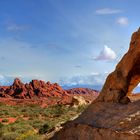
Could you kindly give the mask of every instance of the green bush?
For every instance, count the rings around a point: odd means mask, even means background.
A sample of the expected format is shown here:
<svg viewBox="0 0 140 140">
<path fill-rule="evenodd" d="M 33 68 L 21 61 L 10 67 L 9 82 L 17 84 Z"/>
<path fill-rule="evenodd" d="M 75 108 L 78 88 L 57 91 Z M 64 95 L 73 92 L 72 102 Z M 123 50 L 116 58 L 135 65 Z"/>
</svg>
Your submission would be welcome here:
<svg viewBox="0 0 140 140">
<path fill-rule="evenodd" d="M 44 124 L 39 130 L 39 134 L 44 134 L 48 131 L 49 127 L 49 125 L 48 124 Z"/>
<path fill-rule="evenodd" d="M 28 136 L 22 139 L 23 140 L 41 140 L 41 137 L 36 135 L 31 135 L 29 136 Z"/>
<path fill-rule="evenodd" d="M 0 129 L 4 126 L 1 122 L 0 124 Z"/>
<path fill-rule="evenodd" d="M 9 120 L 7 119 L 3 119 L 2 122 L 9 122 Z"/>
<path fill-rule="evenodd" d="M 84 111 L 87 107 L 86 105 L 80 105 L 82 106 L 78 106 L 77 111 L 77 113 L 80 113 Z"/>
<path fill-rule="evenodd" d="M 0 136 L 0 140 L 15 140 L 18 136 L 19 134 L 14 132 L 10 133 L 12 132 L 8 133 L 6 133 Z"/>
<path fill-rule="evenodd" d="M 35 129 L 40 129 L 45 123 L 45 121 L 39 120 L 34 120 L 29 122 L 31 126 Z"/>
<path fill-rule="evenodd" d="M 20 134 L 24 133 L 30 130 L 33 130 L 32 125 L 31 127 L 28 123 L 24 122 L 20 122 L 22 123 L 14 123 L 10 125 L 10 129 L 12 132 L 16 132 Z"/>
<path fill-rule="evenodd" d="M 22 134 L 18 137 L 17 136 L 16 140 L 41 140 L 41 137 L 37 135 L 34 131 L 29 130 L 29 131 L 26 132 Z"/>
</svg>

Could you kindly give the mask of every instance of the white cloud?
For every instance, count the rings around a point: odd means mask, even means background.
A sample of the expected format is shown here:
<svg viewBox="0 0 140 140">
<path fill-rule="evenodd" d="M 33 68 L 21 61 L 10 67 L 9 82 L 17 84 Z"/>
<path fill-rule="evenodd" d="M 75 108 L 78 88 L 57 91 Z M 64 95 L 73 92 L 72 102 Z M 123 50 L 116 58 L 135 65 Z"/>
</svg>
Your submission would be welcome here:
<svg viewBox="0 0 140 140">
<path fill-rule="evenodd" d="M 128 18 L 126 17 L 121 17 L 117 19 L 117 23 L 120 25 L 125 26 L 129 24 Z"/>
<path fill-rule="evenodd" d="M 101 15 L 113 14 L 122 13 L 122 10 L 118 9 L 104 8 L 100 9 L 97 9 L 95 12 L 96 14 Z"/>
<path fill-rule="evenodd" d="M 13 80 L 12 79 L 14 78 L 10 77 L 0 74 L 0 85 L 8 85 L 12 84 Z"/>
<path fill-rule="evenodd" d="M 33 79 L 44 80 L 45 81 L 45 79 L 43 77 L 43 76 L 35 74 L 32 74 L 28 75 L 30 74 L 25 74 L 25 77 L 24 75 L 16 74 L 10 75 L 6 75 L 0 74 L 0 85 L 5 85 L 3 86 L 8 85 L 12 85 L 13 82 L 15 78 L 19 78 L 23 83 L 27 83 L 31 81 Z"/>
<path fill-rule="evenodd" d="M 22 25 L 14 23 L 8 23 L 6 27 L 7 30 L 10 31 L 21 31 L 27 29 L 29 27 L 26 25 Z"/>
<path fill-rule="evenodd" d="M 116 59 L 116 53 L 110 48 L 106 45 L 105 45 L 103 49 L 98 56 L 93 59 L 96 60 L 112 60 Z"/>
<path fill-rule="evenodd" d="M 76 65 L 73 67 L 78 68 L 79 68 L 79 69 L 83 67 L 80 65 Z"/>
<path fill-rule="evenodd" d="M 101 74 L 97 72 L 96 72 L 92 72 L 91 75 L 95 75 L 96 76 Z"/>
<path fill-rule="evenodd" d="M 0 75 L 0 81 L 3 81 L 5 78 L 3 75 Z"/>
<path fill-rule="evenodd" d="M 80 86 L 85 85 L 103 85 L 104 82 L 106 78 L 107 74 L 103 73 L 104 74 L 98 73 L 92 72 L 94 73 L 92 73 L 88 75 L 76 75 L 72 77 L 68 78 L 69 77 L 61 78 L 59 82 L 60 84 L 60 85 L 64 86 L 65 85 L 69 86 L 82 85 Z"/>
</svg>

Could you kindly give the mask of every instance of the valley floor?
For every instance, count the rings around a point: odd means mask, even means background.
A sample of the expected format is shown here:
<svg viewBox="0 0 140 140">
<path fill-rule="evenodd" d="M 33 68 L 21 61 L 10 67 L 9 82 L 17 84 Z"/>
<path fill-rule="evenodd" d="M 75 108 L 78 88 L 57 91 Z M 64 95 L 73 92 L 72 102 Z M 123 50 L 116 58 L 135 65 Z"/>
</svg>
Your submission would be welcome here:
<svg viewBox="0 0 140 140">
<path fill-rule="evenodd" d="M 84 106 L 80 106 L 76 108 L 70 106 L 62 105 L 56 105 L 45 108 L 42 107 L 36 104 L 22 105 L 15 105 L 13 106 L 0 103 L 0 140 L 47 140 L 57 129 L 61 128 L 61 124 L 62 124 L 78 116 L 86 107 L 86 105 Z"/>
</svg>

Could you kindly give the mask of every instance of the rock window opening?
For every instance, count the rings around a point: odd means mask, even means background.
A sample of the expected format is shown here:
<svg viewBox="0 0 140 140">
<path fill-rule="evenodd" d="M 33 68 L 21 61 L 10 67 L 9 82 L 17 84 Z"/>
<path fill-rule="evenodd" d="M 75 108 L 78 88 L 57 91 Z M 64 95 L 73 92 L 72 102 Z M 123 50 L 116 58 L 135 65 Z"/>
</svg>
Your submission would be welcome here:
<svg viewBox="0 0 140 140">
<path fill-rule="evenodd" d="M 131 102 L 133 102 L 139 100 L 140 100 L 140 82 L 132 91 L 130 95 L 127 96 L 130 98 Z"/>
</svg>

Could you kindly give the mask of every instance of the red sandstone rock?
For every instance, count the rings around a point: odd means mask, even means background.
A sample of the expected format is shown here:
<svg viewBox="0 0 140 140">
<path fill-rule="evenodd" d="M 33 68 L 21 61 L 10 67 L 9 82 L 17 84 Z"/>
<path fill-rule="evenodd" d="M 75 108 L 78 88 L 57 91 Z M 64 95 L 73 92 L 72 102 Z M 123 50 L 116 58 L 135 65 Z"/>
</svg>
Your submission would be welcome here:
<svg viewBox="0 0 140 140">
<path fill-rule="evenodd" d="M 24 84 L 17 78 L 16 78 L 11 86 L 0 86 L 0 97 L 5 98 L 10 98 L 4 101 L 7 103 L 14 104 L 21 103 L 25 103 L 29 101 L 29 102 L 39 104 L 44 107 L 49 105 L 58 104 L 70 104 L 72 100 L 72 96 L 82 96 L 89 102 L 93 101 L 97 96 L 97 95 L 96 91 L 88 89 L 76 88 L 78 89 L 65 90 L 60 86 L 56 83 L 53 84 L 49 82 L 46 83 L 46 82 L 39 80 L 33 80 L 29 83 Z M 2 102 L 2 98 L 0 101 L 1 102 Z M 38 103 L 37 101 L 38 99 Z M 21 100 L 18 100 L 19 99 Z"/>
<path fill-rule="evenodd" d="M 44 81 L 38 80 L 33 80 L 28 84 L 24 84 L 17 78 L 16 78 L 13 83 L 13 85 L 5 87 L 3 86 L 0 87 L 0 95 L 1 97 L 5 97 L 10 96 L 14 98 L 25 99 L 37 97 L 39 98 L 42 97 L 55 97 L 68 96 L 67 92 L 61 88 L 58 84 L 54 83 L 56 84 L 52 84 L 49 82 L 45 83 Z"/>
<path fill-rule="evenodd" d="M 95 100 L 99 94 L 99 91 L 87 88 L 74 88 L 72 89 L 66 90 L 69 95 L 74 96 L 80 96 L 84 97 L 85 100 L 90 103 L 91 102 Z"/>
</svg>

